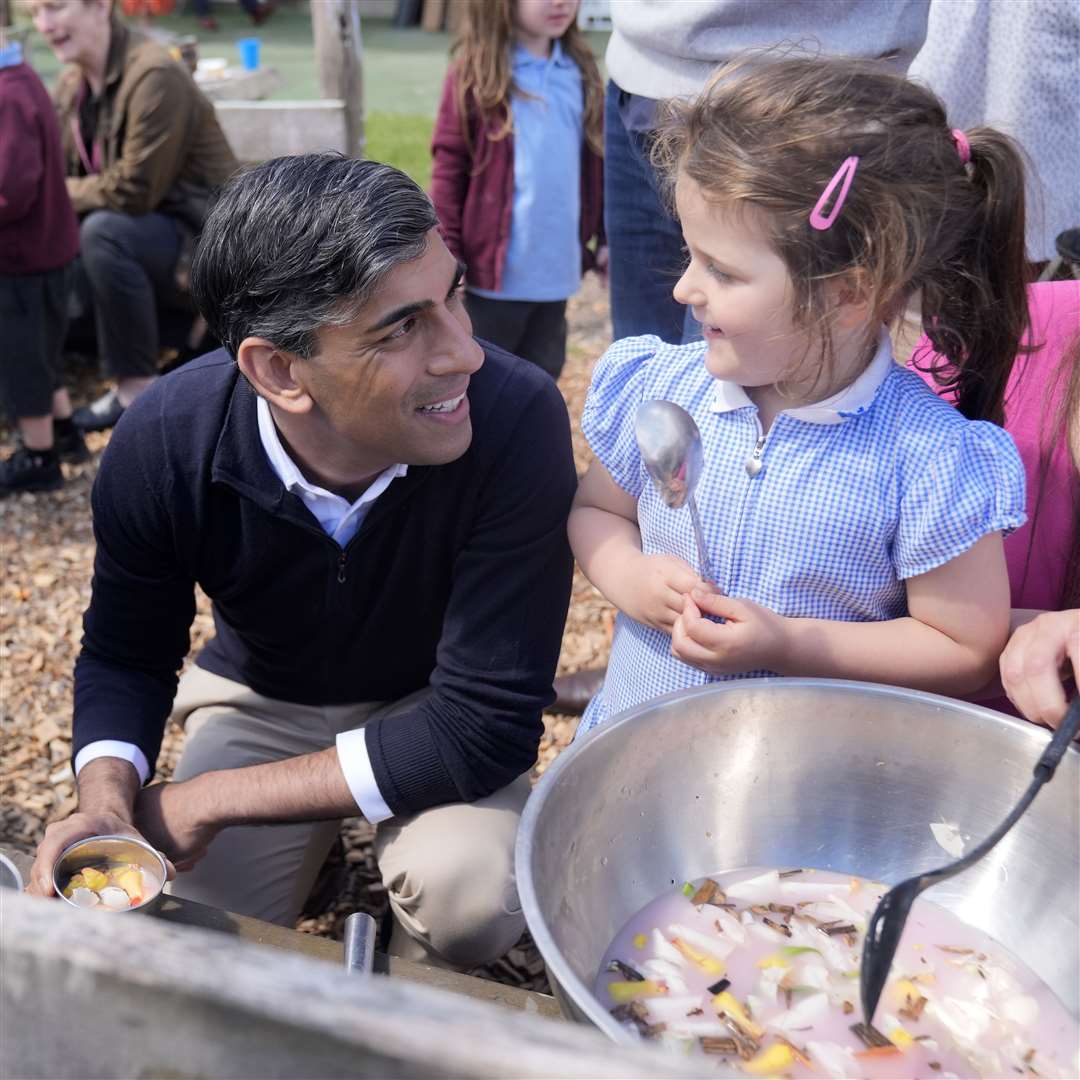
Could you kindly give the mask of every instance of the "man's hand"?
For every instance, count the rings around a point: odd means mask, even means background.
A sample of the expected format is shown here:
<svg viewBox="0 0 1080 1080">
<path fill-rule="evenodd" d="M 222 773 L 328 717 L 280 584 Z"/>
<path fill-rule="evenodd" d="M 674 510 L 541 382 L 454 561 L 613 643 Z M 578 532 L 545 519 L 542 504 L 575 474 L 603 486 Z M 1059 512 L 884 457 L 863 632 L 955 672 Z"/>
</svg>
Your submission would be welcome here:
<svg viewBox="0 0 1080 1080">
<path fill-rule="evenodd" d="M 706 589 L 698 575 L 683 559 L 669 555 L 639 555 L 635 569 L 633 594 L 624 608 L 624 613 L 637 621 L 668 634 L 672 633 L 674 625 L 683 613 L 685 599 L 692 589 Z"/>
<path fill-rule="evenodd" d="M 1066 697 L 1064 681 L 1068 677 L 1070 664 L 1073 678 L 1080 679 L 1080 608 L 1056 612 L 1045 612 L 1016 629 L 999 659 L 1002 683 L 1010 700 L 1028 720 L 1057 729 L 1066 712 Z"/>
<path fill-rule="evenodd" d="M 694 589 L 685 599 L 684 606 L 672 629 L 672 652 L 674 656 L 695 667 L 714 675 L 734 674 L 759 669 L 778 670 L 785 651 L 787 619 L 758 604 L 709 592 L 699 587 Z M 708 614 L 726 619 L 722 624 L 707 619 Z"/>
<path fill-rule="evenodd" d="M 132 806 L 140 785 L 138 774 L 130 763 L 117 758 L 102 757 L 89 762 L 80 772 L 78 782 L 80 810 L 68 818 L 48 826 L 32 867 L 27 892 L 41 896 L 53 896 L 52 870 L 61 853 L 75 841 L 98 835 L 124 835 L 142 839 L 133 822 Z M 170 866 L 169 878 L 175 875 Z"/>
<path fill-rule="evenodd" d="M 61 853 L 69 846 L 79 840 L 98 835 L 123 835 L 141 839 L 140 835 L 127 818 L 111 813 L 89 813 L 77 812 L 65 820 L 52 823 L 47 827 L 30 872 L 30 880 L 26 892 L 45 897 L 53 895 L 52 870 Z"/>
<path fill-rule="evenodd" d="M 223 825 L 209 822 L 204 813 L 205 805 L 199 791 L 201 776 L 182 782 L 163 782 L 150 785 L 139 792 L 135 807 L 135 822 L 147 840 L 166 855 L 179 871 L 189 870 L 203 855 Z"/>
</svg>

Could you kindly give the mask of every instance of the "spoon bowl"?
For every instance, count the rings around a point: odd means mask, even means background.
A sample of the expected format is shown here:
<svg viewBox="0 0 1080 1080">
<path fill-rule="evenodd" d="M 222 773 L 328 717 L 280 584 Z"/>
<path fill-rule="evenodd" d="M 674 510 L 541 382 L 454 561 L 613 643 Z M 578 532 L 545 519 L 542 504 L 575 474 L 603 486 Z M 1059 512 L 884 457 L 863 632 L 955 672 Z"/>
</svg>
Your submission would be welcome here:
<svg viewBox="0 0 1080 1080">
<path fill-rule="evenodd" d="M 703 580 L 709 582 L 713 580 L 697 506 L 693 493 L 702 473 L 704 464 L 701 435 L 696 423 L 687 411 L 673 402 L 662 400 L 648 400 L 639 406 L 635 415 L 635 436 L 643 462 L 661 498 L 668 507 L 676 510 L 688 506 L 694 533 L 698 559 L 698 569 Z"/>
</svg>

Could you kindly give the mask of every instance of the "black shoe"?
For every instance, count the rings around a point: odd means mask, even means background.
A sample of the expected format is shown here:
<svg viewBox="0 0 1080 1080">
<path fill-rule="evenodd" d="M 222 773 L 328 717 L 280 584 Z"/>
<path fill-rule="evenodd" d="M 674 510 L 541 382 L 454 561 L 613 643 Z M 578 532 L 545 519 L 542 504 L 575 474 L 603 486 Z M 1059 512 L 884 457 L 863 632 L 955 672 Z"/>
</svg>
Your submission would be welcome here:
<svg viewBox="0 0 1080 1080">
<path fill-rule="evenodd" d="M 80 407 L 73 413 L 72 422 L 82 432 L 94 432 L 106 430 L 114 426 L 124 412 L 124 406 L 120 403 L 116 390 L 111 390 L 87 406 Z"/>
<path fill-rule="evenodd" d="M 58 455 L 54 449 L 42 451 L 29 449 L 21 445 L 10 457 L 0 462 L 0 498 L 23 492 L 40 492 L 57 490 L 64 485 Z"/>
<path fill-rule="evenodd" d="M 54 419 L 53 426 L 54 447 L 61 461 L 73 464 L 82 463 L 90 459 L 90 452 L 87 447 L 80 431 L 75 426 L 71 418 L 61 420 Z"/>
</svg>

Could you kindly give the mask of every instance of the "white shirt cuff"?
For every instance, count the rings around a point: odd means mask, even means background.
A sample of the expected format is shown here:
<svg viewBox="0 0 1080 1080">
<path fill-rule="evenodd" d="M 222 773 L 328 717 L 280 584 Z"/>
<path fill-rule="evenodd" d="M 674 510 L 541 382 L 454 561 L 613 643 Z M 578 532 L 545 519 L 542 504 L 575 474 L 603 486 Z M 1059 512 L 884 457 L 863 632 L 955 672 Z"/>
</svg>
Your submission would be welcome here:
<svg viewBox="0 0 1080 1080">
<path fill-rule="evenodd" d="M 361 727 L 337 734 L 336 744 L 340 765 L 351 793 L 364 817 L 373 824 L 390 818 L 394 816 L 384 799 L 375 779 L 366 744 L 365 729 Z"/>
<path fill-rule="evenodd" d="M 128 742 L 116 740 L 98 740 L 88 744 L 79 751 L 75 758 L 74 769 L 76 775 L 92 760 L 102 757 L 118 758 L 130 762 L 137 770 L 141 784 L 145 784 L 150 776 L 151 770 L 145 755 L 137 745 Z"/>
</svg>

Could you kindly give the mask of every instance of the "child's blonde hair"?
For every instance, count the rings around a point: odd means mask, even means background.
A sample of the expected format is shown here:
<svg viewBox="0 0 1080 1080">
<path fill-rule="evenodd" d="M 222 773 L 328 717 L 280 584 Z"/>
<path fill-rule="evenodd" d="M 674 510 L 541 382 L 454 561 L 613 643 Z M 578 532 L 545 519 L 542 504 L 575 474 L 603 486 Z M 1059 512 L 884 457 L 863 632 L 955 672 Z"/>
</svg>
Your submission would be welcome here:
<svg viewBox="0 0 1080 1080">
<path fill-rule="evenodd" d="M 494 139 L 505 138 L 512 131 L 512 117 L 509 107 L 512 94 L 518 90 L 512 78 L 511 52 L 514 40 L 514 0 L 467 0 L 463 3 L 460 28 L 452 48 L 452 56 L 457 66 L 457 106 L 466 140 L 471 138 L 466 121 L 471 105 L 483 116 L 500 120 L 502 124 L 490 137 Z M 598 66 L 587 40 L 573 21 L 559 40 L 563 49 L 576 63 L 581 73 L 583 88 L 584 132 L 590 148 L 599 155 L 603 155 L 603 88 Z"/>
<path fill-rule="evenodd" d="M 820 343 L 823 374 L 827 381 L 833 355 L 824 283 L 839 279 L 871 303 L 871 332 L 899 316 L 914 293 L 921 292 L 922 324 L 936 350 L 948 358 L 959 407 L 966 415 L 1000 419 L 1006 381 L 1028 321 L 1025 289 L 1023 163 L 1010 139 L 991 128 L 975 128 L 959 140 L 952 134 L 942 104 L 928 89 L 862 61 L 797 57 L 774 59 L 751 57 L 719 69 L 696 101 L 669 101 L 663 112 L 652 155 L 671 192 L 680 173 L 695 181 L 707 201 L 735 208 L 748 205 L 764 211 L 772 245 L 788 267 L 794 292 L 794 318 Z M 821 232 L 810 225 L 810 213 L 846 157 L 860 158 L 851 187 L 833 226 Z M 966 164 L 960 148 L 965 140 L 970 149 Z"/>
</svg>

